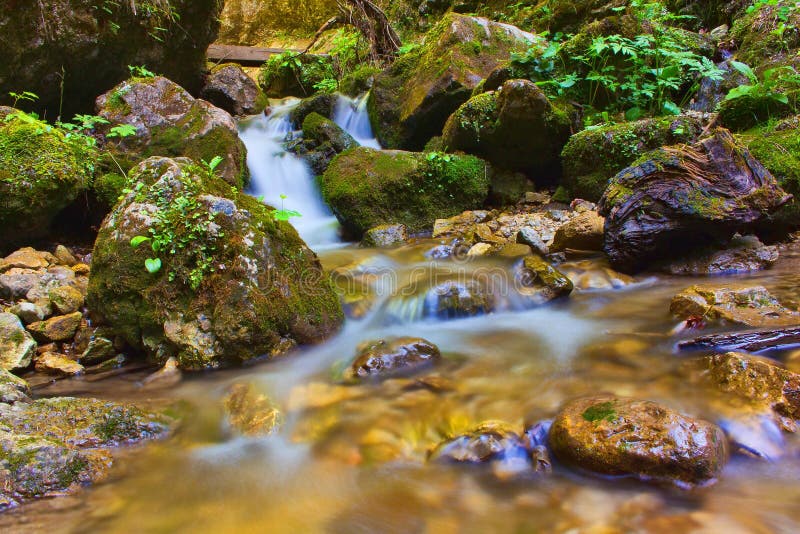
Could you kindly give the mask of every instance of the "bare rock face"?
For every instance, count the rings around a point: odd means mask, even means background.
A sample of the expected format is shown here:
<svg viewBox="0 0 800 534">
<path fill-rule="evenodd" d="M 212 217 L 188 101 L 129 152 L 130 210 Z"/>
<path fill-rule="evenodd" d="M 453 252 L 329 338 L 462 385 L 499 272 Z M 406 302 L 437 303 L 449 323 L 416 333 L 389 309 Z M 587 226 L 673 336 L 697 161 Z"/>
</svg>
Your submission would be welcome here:
<svg viewBox="0 0 800 534">
<path fill-rule="evenodd" d="M 185 89 L 166 78 L 158 76 L 152 78 L 130 78 L 99 97 L 96 102 L 97 114 L 111 123 L 102 127 L 102 132 L 108 134 L 111 128 L 121 125 L 129 125 L 135 128 L 135 135 L 121 138 L 106 137 L 105 148 L 118 153 L 123 166 L 130 167 L 149 156 L 190 157 L 197 161 L 211 161 L 218 156 L 224 159 L 217 170 L 226 182 L 241 189 L 248 183 L 249 175 L 246 164 L 246 148 L 239 138 L 235 121 L 227 112 L 201 99 L 195 99 Z"/>
<path fill-rule="evenodd" d="M 206 48 L 216 39 L 223 2 L 219 0 L 171 0 L 167 2 L 99 2 L 95 0 L 42 0 L 37 2 L 5 2 L 0 13 L 0 46 L 5 54 L 0 66 L 0 104 L 9 102 L 8 91 L 32 91 L 41 97 L 37 104 L 39 111 L 47 110 L 47 118 L 55 118 L 58 114 L 67 119 L 75 113 L 90 113 L 97 94 L 128 77 L 128 65 L 144 65 L 149 69 L 165 76 L 193 92 L 199 90 L 206 64 Z M 63 78 L 63 99 L 60 93 Z"/>
<path fill-rule="evenodd" d="M 662 148 L 642 158 L 639 163 L 620 172 L 611 182 L 599 203 L 599 213 L 606 217 L 604 250 L 615 268 L 628 272 L 641 270 L 651 261 L 675 256 L 714 241 L 726 242 L 738 231 L 748 228 L 789 201 L 792 197 L 782 190 L 772 175 L 739 144 L 727 130 L 717 129 L 714 135 L 690 146 L 682 145 Z"/>
<path fill-rule="evenodd" d="M 626 475 L 642 479 L 671 482 L 683 488 L 713 483 L 727 460 L 727 445 L 722 430 L 713 424 L 685 416 L 654 402 L 623 398 L 606 395 L 599 395 L 572 401 L 564 407 L 551 426 L 549 434 L 549 444 L 555 456 L 564 463 L 593 472 L 608 475 Z"/>
<path fill-rule="evenodd" d="M 267 100 L 256 84 L 244 71 L 238 64 L 226 63 L 212 68 L 200 93 L 200 97 L 235 116 L 243 116 L 261 113 L 265 108 Z"/>
</svg>

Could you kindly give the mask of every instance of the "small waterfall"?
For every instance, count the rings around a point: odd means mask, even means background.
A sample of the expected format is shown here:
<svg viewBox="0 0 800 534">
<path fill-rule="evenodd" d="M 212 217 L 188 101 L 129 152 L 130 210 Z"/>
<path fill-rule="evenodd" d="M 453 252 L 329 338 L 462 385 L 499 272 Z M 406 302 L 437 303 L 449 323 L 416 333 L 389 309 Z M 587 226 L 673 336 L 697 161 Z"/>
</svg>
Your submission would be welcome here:
<svg viewBox="0 0 800 534">
<path fill-rule="evenodd" d="M 283 206 L 287 209 L 299 211 L 303 216 L 289 220 L 307 244 L 316 250 L 340 243 L 338 222 L 323 200 L 313 175 L 305 161 L 284 149 L 282 143 L 293 128 L 288 114 L 300 101 L 292 99 L 274 107 L 270 116 L 258 115 L 240 122 L 239 134 L 247 149 L 247 163 L 251 176 L 250 193 L 256 196 L 263 196 L 266 203 L 279 209 Z M 281 195 L 287 196 L 282 200 Z"/>
<path fill-rule="evenodd" d="M 380 145 L 374 137 L 366 107 L 369 93 L 366 93 L 355 99 L 339 94 L 333 114 L 333 121 L 353 137 L 360 145 L 373 148 L 380 149 Z"/>
</svg>

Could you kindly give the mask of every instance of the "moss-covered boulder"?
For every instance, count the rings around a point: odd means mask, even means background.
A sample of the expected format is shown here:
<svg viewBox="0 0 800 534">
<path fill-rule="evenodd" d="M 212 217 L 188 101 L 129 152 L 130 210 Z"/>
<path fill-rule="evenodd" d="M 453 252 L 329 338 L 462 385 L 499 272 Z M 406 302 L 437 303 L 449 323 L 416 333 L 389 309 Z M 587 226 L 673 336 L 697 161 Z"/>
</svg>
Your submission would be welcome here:
<svg viewBox="0 0 800 534">
<path fill-rule="evenodd" d="M 113 462 L 111 450 L 121 445 L 135 443 L 163 436 L 168 432 L 172 420 L 164 416 L 144 411 L 132 406 L 91 399 L 65 398 L 53 398 L 27 402 L 18 401 L 11 404 L 0 403 L 0 500 L 6 506 L 12 506 L 24 500 L 64 494 L 101 479 L 106 475 Z"/>
<path fill-rule="evenodd" d="M 741 138 L 755 158 L 759 160 L 775 177 L 783 189 L 794 196 L 793 200 L 772 214 L 767 224 L 773 228 L 793 229 L 800 226 L 800 116 L 783 121 L 774 126 L 770 125 L 749 130 L 741 134 Z"/>
<path fill-rule="evenodd" d="M 726 243 L 738 232 L 751 228 L 792 198 L 780 188 L 774 177 L 726 130 L 719 128 L 710 136 L 693 145 L 680 145 L 662 148 L 644 156 L 634 165 L 622 171 L 612 180 L 600 201 L 598 212 L 606 217 L 604 250 L 615 268 L 624 271 L 636 271 L 645 268 L 650 261 L 675 258 L 709 242 Z"/>
<path fill-rule="evenodd" d="M 321 175 L 327 168 L 334 157 L 340 153 L 359 146 L 358 142 L 349 134 L 331 120 L 315 112 L 310 112 L 302 123 L 302 137 L 288 144 L 287 148 L 302 157 L 310 166 L 315 175 Z"/>
<path fill-rule="evenodd" d="M 0 45 L 4 54 L 0 67 L 0 104 L 11 101 L 8 92 L 32 91 L 41 97 L 35 106 L 47 112 L 47 118 L 70 117 L 75 113 L 91 113 L 96 95 L 127 77 L 129 65 L 142 65 L 175 81 L 192 92 L 199 90 L 206 65 L 206 49 L 216 38 L 219 25 L 218 16 L 224 3 L 220 0 L 155 0 L 117 1 L 77 0 L 41 0 L 34 3 L 6 4 L 0 13 Z"/>
<path fill-rule="evenodd" d="M 244 71 L 238 64 L 225 63 L 212 67 L 200 92 L 200 97 L 235 116 L 243 116 L 261 113 L 265 108 L 268 102 L 266 96 L 262 93 L 257 85 Z"/>
<path fill-rule="evenodd" d="M 359 147 L 342 153 L 335 158 L 320 180 L 323 196 L 347 231 L 358 239 L 370 228 L 383 224 L 402 223 L 411 231 L 430 229 L 437 218 L 446 218 L 472 208 L 480 207 L 488 195 L 489 183 L 487 165 L 481 159 L 471 156 L 460 156 L 437 153 L 417 153 L 398 151 L 382 151 L 364 147 Z"/>
<path fill-rule="evenodd" d="M 198 161 L 211 161 L 218 156 L 223 158 L 218 170 L 225 181 L 241 189 L 248 183 L 249 176 L 246 164 L 246 148 L 239 138 L 235 122 L 229 114 L 203 100 L 193 98 L 186 90 L 164 77 L 158 76 L 151 78 L 136 77 L 125 81 L 99 97 L 96 102 L 97 114 L 110 122 L 100 129 L 105 136 L 105 148 L 116 154 L 115 159 L 126 171 L 144 158 L 152 156 L 185 156 Z M 134 134 L 122 137 L 115 136 L 111 128 L 126 125 L 136 128 Z"/>
<path fill-rule="evenodd" d="M 800 46 L 800 32 L 796 31 L 800 23 L 800 8 L 794 0 L 779 0 L 774 2 L 761 2 L 736 20 L 731 29 L 730 35 L 737 48 L 736 59 L 749 65 L 757 71 L 762 71 L 767 68 L 793 61 Z"/>
<path fill-rule="evenodd" d="M 528 173 L 536 176 L 557 174 L 559 165 L 559 155 L 571 133 L 571 125 L 568 113 L 552 105 L 548 98 L 536 84 L 526 80 L 511 80 L 504 83 L 498 90 L 481 94 L 472 98 L 458 109 L 448 120 L 444 128 L 443 143 L 449 150 L 462 151 L 484 157 L 495 166 Z"/>
<path fill-rule="evenodd" d="M 13 110 L 6 108 L 6 121 L 0 120 L 0 252 L 8 251 L 16 245 L 47 235 L 51 223 L 58 214 L 75 200 L 91 183 L 97 157 L 93 148 L 75 138 L 67 138 L 64 132 L 23 114 L 15 115 Z"/>
<path fill-rule="evenodd" d="M 341 306 L 315 254 L 307 247 L 290 224 L 277 220 L 271 208 L 235 189 L 190 160 L 151 157 L 130 173 L 131 190 L 104 221 L 95 244 L 87 301 L 90 309 L 115 329 L 129 344 L 146 352 L 153 359 L 162 363 L 174 355 L 183 368 L 200 369 L 281 353 L 296 345 L 321 341 L 336 331 L 342 320 Z"/>
<path fill-rule="evenodd" d="M 458 107 L 469 99 L 473 90 L 494 68 L 507 59 L 511 51 L 524 51 L 535 37 L 509 25 L 493 22 L 480 18 L 448 13 L 426 36 L 424 43 L 417 49 L 401 57 L 387 70 L 376 77 L 368 105 L 372 125 L 381 146 L 412 150 L 421 150 L 428 140 L 440 133 L 447 119 Z"/>
<path fill-rule="evenodd" d="M 329 119 L 333 117 L 334 111 L 338 98 L 336 94 L 322 93 L 301 100 L 289 113 L 289 117 L 295 128 L 301 128 L 307 116 L 312 113 L 316 113 L 321 116 Z"/>
<path fill-rule="evenodd" d="M 612 177 L 639 158 L 644 153 L 662 146 L 694 141 L 703 129 L 703 119 L 701 114 L 686 114 L 678 117 L 662 117 L 602 126 L 581 131 L 571 136 L 561 154 L 563 169 L 562 184 L 572 196 L 596 202 L 602 195 Z"/>
<path fill-rule="evenodd" d="M 549 432 L 549 443 L 556 458 L 569 465 L 605 475 L 631 476 L 643 479 L 670 482 L 682 487 L 689 487 L 714 483 L 728 458 L 726 439 L 721 429 L 710 423 L 683 415 L 655 402 L 601 395 L 579 399 L 568 403 L 554 421 Z"/>
</svg>

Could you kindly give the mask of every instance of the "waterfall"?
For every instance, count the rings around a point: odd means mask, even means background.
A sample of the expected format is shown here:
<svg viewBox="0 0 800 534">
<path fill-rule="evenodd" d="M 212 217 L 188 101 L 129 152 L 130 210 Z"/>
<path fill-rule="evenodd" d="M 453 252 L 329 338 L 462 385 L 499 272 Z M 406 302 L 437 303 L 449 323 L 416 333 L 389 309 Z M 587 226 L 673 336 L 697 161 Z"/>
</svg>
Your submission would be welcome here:
<svg viewBox="0 0 800 534">
<path fill-rule="evenodd" d="M 247 148 L 247 163 L 251 176 L 250 193 L 256 196 L 263 196 L 265 202 L 273 207 L 299 211 L 303 216 L 289 220 L 307 244 L 316 250 L 340 243 L 338 222 L 324 202 L 309 166 L 299 157 L 285 150 L 282 143 L 293 129 L 289 116 L 290 111 L 300 102 L 295 98 L 275 106 L 269 116 L 260 115 L 251 117 L 241 122 L 239 128 L 240 137 Z"/>
<path fill-rule="evenodd" d="M 343 95 L 339 95 L 337 100 L 332 119 L 333 121 L 353 137 L 360 145 L 377 149 L 381 148 L 378 142 L 374 137 L 366 107 L 369 93 L 366 93 L 357 98 L 353 99 Z"/>
</svg>

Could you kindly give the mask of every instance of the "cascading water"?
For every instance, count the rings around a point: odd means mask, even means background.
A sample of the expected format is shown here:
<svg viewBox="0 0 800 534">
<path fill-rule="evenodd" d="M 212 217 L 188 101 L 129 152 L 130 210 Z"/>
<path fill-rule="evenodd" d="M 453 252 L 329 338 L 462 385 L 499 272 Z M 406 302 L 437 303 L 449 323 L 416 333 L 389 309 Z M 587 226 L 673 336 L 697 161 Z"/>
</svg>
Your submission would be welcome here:
<svg viewBox="0 0 800 534">
<path fill-rule="evenodd" d="M 341 243 L 338 222 L 323 200 L 311 170 L 303 159 L 287 151 L 283 144 L 289 134 L 293 133 L 294 127 L 289 117 L 291 110 L 301 102 L 296 99 L 288 99 L 273 108 L 269 116 L 259 115 L 243 120 L 239 125 L 240 137 L 247 147 L 247 162 L 251 177 L 250 193 L 256 196 L 263 196 L 264 202 L 277 208 L 299 211 L 302 216 L 289 220 L 301 236 L 315 250 L 336 246 Z M 366 109 L 367 94 L 354 100 L 340 95 L 337 102 L 333 120 L 364 146 L 381 148 L 373 136 Z"/>
</svg>

